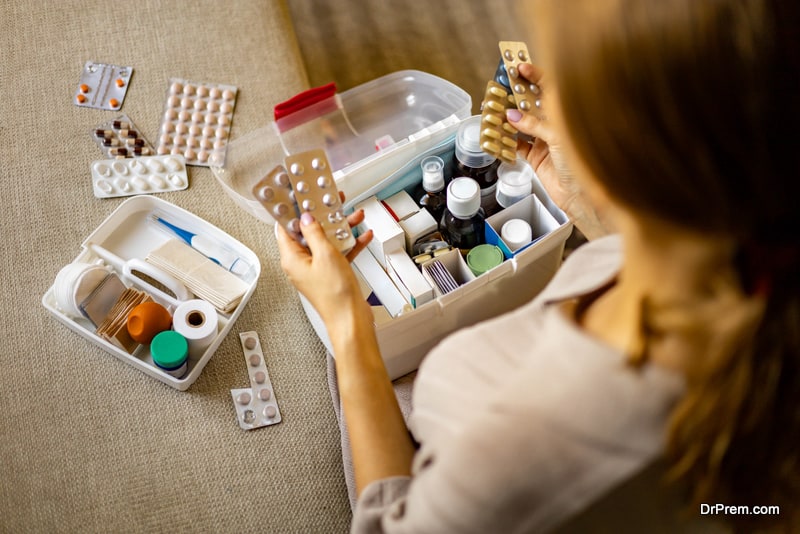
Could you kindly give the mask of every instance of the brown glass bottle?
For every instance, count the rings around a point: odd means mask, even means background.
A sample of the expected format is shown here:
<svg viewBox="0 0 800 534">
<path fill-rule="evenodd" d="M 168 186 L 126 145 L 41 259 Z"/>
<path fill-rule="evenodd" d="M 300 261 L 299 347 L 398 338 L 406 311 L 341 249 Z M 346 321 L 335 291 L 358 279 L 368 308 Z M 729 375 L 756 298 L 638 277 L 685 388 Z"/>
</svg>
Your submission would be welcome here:
<svg viewBox="0 0 800 534">
<path fill-rule="evenodd" d="M 440 222 L 439 227 L 444 239 L 452 246 L 459 249 L 464 256 L 470 249 L 485 242 L 484 214 L 480 204 L 480 196 L 478 184 L 475 180 L 467 177 L 459 177 L 453 179 L 448 186 L 447 195 L 447 207 Z"/>
<path fill-rule="evenodd" d="M 497 212 L 500 208 L 496 200 L 495 195 L 498 177 L 497 170 L 501 162 L 481 149 L 480 144 L 480 115 L 476 115 L 467 119 L 460 125 L 456 136 L 453 163 L 454 168 L 453 177 L 464 176 L 474 179 L 480 187 L 481 205 L 487 218 Z"/>
</svg>

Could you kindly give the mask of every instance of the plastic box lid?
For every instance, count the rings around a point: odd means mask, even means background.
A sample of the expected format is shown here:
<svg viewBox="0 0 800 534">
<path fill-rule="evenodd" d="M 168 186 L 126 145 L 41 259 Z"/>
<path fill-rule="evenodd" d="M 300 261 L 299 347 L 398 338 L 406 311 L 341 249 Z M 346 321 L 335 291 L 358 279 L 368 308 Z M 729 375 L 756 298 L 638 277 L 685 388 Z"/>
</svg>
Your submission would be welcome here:
<svg viewBox="0 0 800 534">
<path fill-rule="evenodd" d="M 410 158 L 453 134 L 459 123 L 471 114 L 471 98 L 464 90 L 441 78 L 417 70 L 403 70 L 383 76 L 339 94 L 333 84 L 311 89 L 275 106 L 274 121 L 230 143 L 224 167 L 212 167 L 212 171 L 226 192 L 246 211 L 266 222 L 274 223 L 273 219 L 251 194 L 252 187 L 267 173 L 282 162 L 287 155 L 315 148 L 324 148 L 332 167 L 337 186 L 350 200 L 406 164 Z"/>
</svg>

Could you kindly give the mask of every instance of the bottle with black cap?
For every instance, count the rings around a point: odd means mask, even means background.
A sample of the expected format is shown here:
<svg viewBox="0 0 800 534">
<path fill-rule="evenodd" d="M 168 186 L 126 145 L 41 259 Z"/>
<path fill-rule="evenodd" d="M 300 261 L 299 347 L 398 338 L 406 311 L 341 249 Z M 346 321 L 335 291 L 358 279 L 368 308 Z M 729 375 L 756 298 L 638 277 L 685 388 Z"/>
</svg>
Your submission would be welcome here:
<svg viewBox="0 0 800 534">
<path fill-rule="evenodd" d="M 460 249 L 463 255 L 467 254 L 470 249 L 485 242 L 484 221 L 484 214 L 480 204 L 480 188 L 477 181 L 468 177 L 459 177 L 453 179 L 447 187 L 447 207 L 442 217 L 439 228 L 445 240 L 452 246 Z"/>
<path fill-rule="evenodd" d="M 421 189 L 417 191 L 416 202 L 422 207 L 426 208 L 436 221 L 440 221 L 446 207 L 446 197 L 444 175 L 444 163 L 442 159 L 437 156 L 429 156 L 421 161 L 422 177 Z"/>
</svg>

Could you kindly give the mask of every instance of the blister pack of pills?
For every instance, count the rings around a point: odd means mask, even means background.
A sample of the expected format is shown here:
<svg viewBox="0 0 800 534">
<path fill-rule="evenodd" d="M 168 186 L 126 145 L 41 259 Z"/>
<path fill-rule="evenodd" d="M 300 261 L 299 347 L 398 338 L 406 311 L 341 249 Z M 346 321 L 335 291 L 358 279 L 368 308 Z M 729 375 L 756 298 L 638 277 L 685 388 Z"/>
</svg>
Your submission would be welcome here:
<svg viewBox="0 0 800 534">
<path fill-rule="evenodd" d="M 295 239 L 302 242 L 302 237 L 300 232 L 298 207 L 295 201 L 295 195 L 287 172 L 283 165 L 279 165 L 274 168 L 263 178 L 256 183 L 252 190 L 253 195 L 267 210 L 277 223 L 282 225 Z"/>
<path fill-rule="evenodd" d="M 108 198 L 182 190 L 188 188 L 188 180 L 185 161 L 181 155 L 169 156 L 145 156 L 134 158 L 99 160 L 92 163 L 91 167 L 94 195 L 99 198 Z"/>
<path fill-rule="evenodd" d="M 182 155 L 188 165 L 207 166 L 220 166 L 224 164 L 234 108 L 238 89 L 234 86 L 209 83 L 199 83 L 172 77 L 167 93 L 156 152 L 160 155 Z"/>
<path fill-rule="evenodd" d="M 232 389 L 231 393 L 236 411 L 238 423 L 243 430 L 250 430 L 265 426 L 273 425 L 281 422 L 281 416 L 280 412 L 264 359 L 263 353 L 257 333 L 252 331 L 239 333 L 243 349 L 251 385 L 251 388 Z"/>
<path fill-rule="evenodd" d="M 355 244 L 355 240 L 344 213 L 342 203 L 324 149 L 315 149 L 289 156 L 285 159 L 283 167 L 276 167 L 254 186 L 252 192 L 255 197 L 293 237 L 300 240 L 299 215 L 305 212 L 311 213 L 322 226 L 329 241 L 342 253 L 347 253 Z"/>
<path fill-rule="evenodd" d="M 521 77 L 519 73 L 518 68 L 521 63 L 530 63 L 530 57 L 527 47 L 524 42 L 504 41 L 500 41 L 499 44 L 501 54 L 508 76 L 509 82 L 516 105 L 518 109 L 524 112 L 528 112 L 534 110 L 541 110 L 541 102 L 540 98 L 541 91 L 538 85 L 530 82 Z"/>
<path fill-rule="evenodd" d="M 517 130 L 507 121 L 505 110 L 516 106 L 514 99 L 501 84 L 489 80 L 482 104 L 480 142 L 483 151 L 507 163 L 513 164 L 516 160 Z"/>
<path fill-rule="evenodd" d="M 133 71 L 131 66 L 120 66 L 87 61 L 81 73 L 79 84 L 74 97 L 74 101 L 77 106 L 111 110 L 119 110 L 124 100 Z"/>
<path fill-rule="evenodd" d="M 155 155 L 154 149 L 129 117 L 125 114 L 97 126 L 91 131 L 92 136 L 107 158 L 119 158 Z"/>
</svg>

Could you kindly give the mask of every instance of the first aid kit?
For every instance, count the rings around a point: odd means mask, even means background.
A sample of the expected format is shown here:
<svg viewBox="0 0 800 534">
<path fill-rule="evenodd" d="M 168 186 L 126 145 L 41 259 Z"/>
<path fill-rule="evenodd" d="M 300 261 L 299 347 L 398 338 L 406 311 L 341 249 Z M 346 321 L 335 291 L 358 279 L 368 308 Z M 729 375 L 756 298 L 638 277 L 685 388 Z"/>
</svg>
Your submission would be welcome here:
<svg viewBox="0 0 800 534">
<path fill-rule="evenodd" d="M 418 241 L 424 253 L 418 256 L 403 230 L 405 217 L 420 216 L 414 209 L 395 214 L 396 200 L 385 202 L 403 191 L 413 196 L 422 185 L 421 161 L 431 156 L 441 157 L 452 177 L 456 132 L 471 116 L 472 101 L 467 93 L 448 81 L 422 71 L 408 70 L 392 73 L 338 94 L 333 84 L 312 89 L 276 106 L 273 121 L 229 144 L 225 165 L 210 167 L 222 188 L 243 210 L 271 225 L 276 220 L 254 193 L 258 184 L 289 156 L 315 149 L 324 149 L 336 187 L 345 195 L 344 212 L 349 213 L 357 206 L 373 206 L 366 222 L 379 239 L 356 257 L 352 265 L 374 312 L 377 337 L 390 378 L 395 379 L 416 369 L 430 348 L 451 332 L 511 310 L 530 300 L 547 284 L 561 263 L 565 243 L 572 230 L 571 222 L 551 200 L 533 172 L 530 196 L 485 219 L 485 235 L 505 259 L 475 276 L 457 248 L 449 247 L 434 235 Z M 532 229 L 530 244 L 502 243 L 502 225 L 512 218 L 524 220 Z M 300 295 L 309 320 L 323 343 L 331 350 L 325 327 L 313 307 Z M 428 254 L 430 265 L 419 259 Z"/>
<path fill-rule="evenodd" d="M 83 241 L 80 253 L 58 273 L 53 284 L 42 297 L 42 304 L 53 316 L 68 327 L 115 357 L 178 390 L 186 390 L 195 381 L 239 316 L 255 290 L 260 271 L 260 260 L 250 249 L 212 224 L 173 204 L 150 195 L 139 195 L 126 199 Z"/>
</svg>

